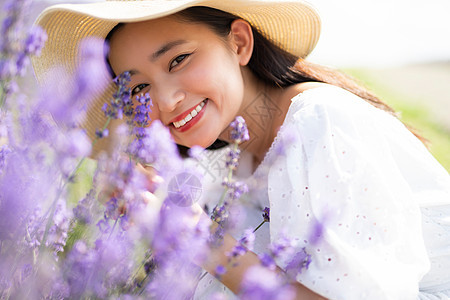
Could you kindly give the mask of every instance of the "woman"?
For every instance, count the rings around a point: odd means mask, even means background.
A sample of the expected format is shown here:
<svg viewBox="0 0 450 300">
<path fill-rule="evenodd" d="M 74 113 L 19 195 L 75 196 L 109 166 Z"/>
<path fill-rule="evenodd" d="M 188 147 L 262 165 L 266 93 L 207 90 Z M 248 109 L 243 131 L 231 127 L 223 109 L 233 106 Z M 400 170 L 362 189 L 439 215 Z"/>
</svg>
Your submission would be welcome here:
<svg viewBox="0 0 450 300">
<path fill-rule="evenodd" d="M 112 1 L 76 6 L 63 5 L 50 8 L 36 22 L 48 31 L 49 41 L 40 58 L 33 62 L 39 78 L 51 64 L 61 64 L 72 70 L 76 64 L 76 45 L 85 36 L 99 36 L 107 40 L 109 47 L 107 62 L 114 76 L 128 71 L 132 77 L 129 84 L 133 97 L 148 92 L 153 100 L 152 120 L 159 120 L 167 127 L 178 144 L 188 147 L 196 146 L 209 147 L 218 140 L 230 141 L 228 124 L 237 116 L 243 116 L 250 131 L 250 140 L 240 145 L 251 153 L 257 168 L 248 182 L 254 186 L 252 204 L 271 207 L 270 227 L 259 233 L 261 240 L 257 253 L 282 233 L 296 240 L 312 257 L 308 270 L 297 274 L 292 285 L 298 297 L 310 298 L 321 297 L 341 299 L 430 299 L 450 297 L 450 251 L 450 225 L 447 217 L 450 210 L 450 179 L 448 174 L 432 157 L 420 141 L 391 114 L 392 110 L 377 98 L 338 73 L 307 63 L 304 59 L 317 43 L 320 25 L 317 13 L 308 4 L 297 1 Z M 260 262 L 254 252 L 248 252 L 239 259 L 238 267 L 229 269 L 220 279 L 234 294 L 239 292 L 245 273 Z M 203 267 L 213 275 L 235 243 L 231 236 L 226 236 L 223 246 L 215 250 Z M 86 126 L 92 132 L 92 120 L 101 115 L 100 107 L 107 97 L 103 94 L 92 109 Z M 197 296 L 208 295 L 208 289 L 215 289 L 200 282 Z M 277 266 L 285 270 L 287 262 L 279 260 Z M 318 223 L 321 229 L 319 233 L 310 235 Z M 250 207 L 246 213 L 251 217 L 257 210 Z"/>
</svg>

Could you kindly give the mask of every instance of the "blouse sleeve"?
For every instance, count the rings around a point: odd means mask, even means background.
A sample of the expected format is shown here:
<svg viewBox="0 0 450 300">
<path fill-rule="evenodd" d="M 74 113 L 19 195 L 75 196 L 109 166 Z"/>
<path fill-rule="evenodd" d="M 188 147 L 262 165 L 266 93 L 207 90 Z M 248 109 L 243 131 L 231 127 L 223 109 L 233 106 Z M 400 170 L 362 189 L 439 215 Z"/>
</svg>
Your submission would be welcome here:
<svg viewBox="0 0 450 300">
<path fill-rule="evenodd" d="M 425 201 L 423 190 L 439 189 L 439 178 L 448 178 L 448 174 L 432 157 L 419 141 L 396 119 L 387 113 L 376 108 L 351 93 L 335 87 L 321 87 L 306 91 L 294 100 L 276 142 L 283 144 L 283 139 L 292 141 L 292 135 L 295 141 L 284 145 L 284 155 L 275 156 L 268 173 L 268 190 L 271 212 L 270 228 L 271 240 L 275 241 L 282 233 L 296 239 L 298 247 L 303 248 L 311 255 L 311 262 L 308 269 L 297 275 L 296 279 L 304 285 L 326 297 L 333 299 L 417 299 L 419 281 L 430 267 L 422 235 L 420 201 Z M 276 263 L 283 268 L 289 262 L 280 260 Z"/>
</svg>

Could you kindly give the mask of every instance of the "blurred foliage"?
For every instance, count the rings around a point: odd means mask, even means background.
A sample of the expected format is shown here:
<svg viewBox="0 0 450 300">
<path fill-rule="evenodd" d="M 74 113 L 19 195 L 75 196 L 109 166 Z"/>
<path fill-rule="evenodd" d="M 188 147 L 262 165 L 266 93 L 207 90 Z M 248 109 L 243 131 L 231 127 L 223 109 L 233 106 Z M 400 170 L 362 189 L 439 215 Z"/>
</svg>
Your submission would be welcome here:
<svg viewBox="0 0 450 300">
<path fill-rule="evenodd" d="M 83 162 L 79 168 L 72 183 L 68 187 L 69 194 L 68 205 L 71 207 L 75 207 L 79 201 L 83 199 L 90 190 L 92 186 L 93 178 L 95 171 L 97 165 L 95 160 L 88 158 L 83 161 Z"/>
<path fill-rule="evenodd" d="M 400 113 L 400 117 L 403 122 L 412 128 L 420 135 L 429 141 L 428 148 L 435 158 L 450 172 L 450 131 L 440 124 L 434 119 L 427 106 L 418 104 L 412 101 L 408 101 L 408 97 L 395 90 L 391 85 L 384 84 L 381 80 L 377 80 L 370 76 L 370 69 L 346 69 L 344 71 L 358 80 L 370 90 L 374 92 L 384 101 Z"/>
</svg>

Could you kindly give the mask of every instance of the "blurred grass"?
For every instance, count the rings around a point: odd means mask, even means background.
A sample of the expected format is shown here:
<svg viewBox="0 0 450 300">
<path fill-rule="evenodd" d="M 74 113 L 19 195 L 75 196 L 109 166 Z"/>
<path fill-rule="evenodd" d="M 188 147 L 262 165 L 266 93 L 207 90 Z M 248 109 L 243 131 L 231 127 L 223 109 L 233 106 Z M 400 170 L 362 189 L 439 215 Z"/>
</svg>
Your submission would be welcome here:
<svg viewBox="0 0 450 300">
<path fill-rule="evenodd" d="M 68 186 L 68 205 L 71 207 L 75 207 L 79 201 L 83 199 L 89 192 L 92 187 L 93 182 L 93 178 L 96 168 L 97 164 L 95 160 L 88 158 L 86 158 L 81 165 L 76 173 L 74 181 Z"/>
<path fill-rule="evenodd" d="M 443 166 L 450 173 L 450 131 L 436 121 L 427 106 L 415 103 L 415 101 L 408 101 L 408 97 L 379 80 L 375 79 L 371 76 L 370 69 L 345 69 L 343 71 L 357 79 L 398 112 L 400 113 L 400 119 L 406 124 L 411 127 L 420 135 L 429 141 L 427 146 L 433 155 Z"/>
</svg>

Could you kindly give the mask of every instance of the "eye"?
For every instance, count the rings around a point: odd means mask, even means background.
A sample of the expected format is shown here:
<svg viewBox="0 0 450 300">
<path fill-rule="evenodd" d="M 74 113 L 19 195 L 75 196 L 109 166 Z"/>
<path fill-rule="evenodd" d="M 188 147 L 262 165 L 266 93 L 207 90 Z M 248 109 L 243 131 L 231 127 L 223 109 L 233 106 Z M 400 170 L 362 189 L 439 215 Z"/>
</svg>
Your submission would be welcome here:
<svg viewBox="0 0 450 300">
<path fill-rule="evenodd" d="M 131 88 L 131 92 L 133 96 L 143 91 L 148 85 L 149 84 L 140 84 L 136 86 Z"/>
<path fill-rule="evenodd" d="M 172 61 L 170 64 L 169 69 L 170 70 L 176 66 L 180 63 L 191 54 L 183 54 L 178 56 L 173 60 Z"/>
</svg>

